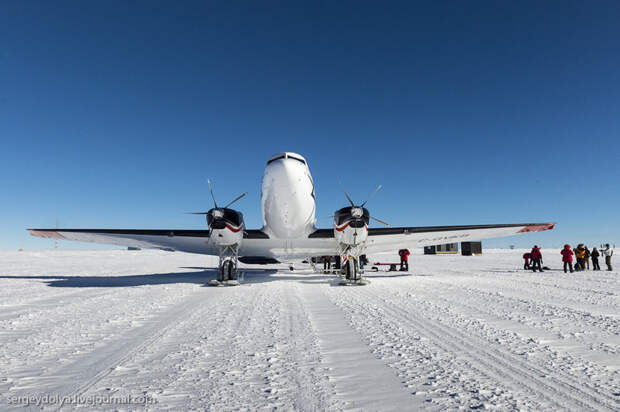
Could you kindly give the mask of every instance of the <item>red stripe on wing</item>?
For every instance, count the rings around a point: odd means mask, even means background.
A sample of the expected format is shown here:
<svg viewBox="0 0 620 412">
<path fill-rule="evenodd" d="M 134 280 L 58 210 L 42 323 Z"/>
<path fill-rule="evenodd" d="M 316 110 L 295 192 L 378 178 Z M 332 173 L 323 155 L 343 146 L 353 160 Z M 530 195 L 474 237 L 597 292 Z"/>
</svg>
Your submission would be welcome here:
<svg viewBox="0 0 620 412">
<path fill-rule="evenodd" d="M 527 226 L 520 230 L 518 233 L 537 232 L 549 230 L 553 229 L 556 224 L 556 222 L 553 223 Z"/>
</svg>

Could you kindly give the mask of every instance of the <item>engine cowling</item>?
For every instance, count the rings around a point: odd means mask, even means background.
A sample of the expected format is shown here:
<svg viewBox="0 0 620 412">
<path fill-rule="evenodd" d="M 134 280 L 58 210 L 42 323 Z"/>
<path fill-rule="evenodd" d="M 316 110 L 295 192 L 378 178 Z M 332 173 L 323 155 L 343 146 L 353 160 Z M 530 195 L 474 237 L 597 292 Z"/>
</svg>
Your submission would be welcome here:
<svg viewBox="0 0 620 412">
<path fill-rule="evenodd" d="M 210 237 L 212 242 L 219 246 L 232 246 L 241 244 L 245 227 L 242 213 L 232 209 L 226 208 L 213 208 L 207 212 L 206 216 L 207 224 L 211 232 Z"/>
<path fill-rule="evenodd" d="M 352 206 L 337 210 L 334 215 L 334 238 L 341 244 L 350 245 L 354 246 L 363 243 L 367 240 L 370 215 L 367 209 L 363 207 Z"/>
</svg>

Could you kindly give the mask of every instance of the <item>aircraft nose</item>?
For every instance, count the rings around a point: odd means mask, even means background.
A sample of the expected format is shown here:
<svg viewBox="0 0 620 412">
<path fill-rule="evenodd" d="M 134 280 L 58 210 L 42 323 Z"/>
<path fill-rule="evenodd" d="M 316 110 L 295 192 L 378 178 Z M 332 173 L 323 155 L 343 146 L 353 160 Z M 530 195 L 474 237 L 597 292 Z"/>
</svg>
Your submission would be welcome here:
<svg viewBox="0 0 620 412">
<path fill-rule="evenodd" d="M 269 164 L 263 180 L 263 210 L 269 213 L 269 226 L 276 236 L 284 238 L 296 236 L 308 225 L 312 223 L 314 218 L 314 203 L 311 193 L 313 193 L 310 180 L 305 171 L 301 162 L 293 159 L 279 159 Z"/>
<path fill-rule="evenodd" d="M 288 185 L 296 183 L 293 181 L 296 174 L 294 161 L 290 159 L 281 159 L 277 161 L 270 164 L 270 172 L 279 177 L 278 181 L 282 184 Z"/>
</svg>

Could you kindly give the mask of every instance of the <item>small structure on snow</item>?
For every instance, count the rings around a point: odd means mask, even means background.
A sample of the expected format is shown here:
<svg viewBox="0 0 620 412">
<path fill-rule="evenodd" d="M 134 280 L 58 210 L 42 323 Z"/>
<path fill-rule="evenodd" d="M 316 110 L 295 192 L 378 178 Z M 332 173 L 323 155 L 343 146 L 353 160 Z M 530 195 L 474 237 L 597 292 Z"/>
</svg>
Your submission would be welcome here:
<svg viewBox="0 0 620 412">
<path fill-rule="evenodd" d="M 461 247 L 462 255 L 466 256 L 477 255 L 477 256 L 482 255 L 482 246 L 481 242 L 461 242 Z"/>
<path fill-rule="evenodd" d="M 435 254 L 458 254 L 458 243 L 448 243 L 450 244 L 445 244 L 432 246 L 428 246 L 424 247 L 424 254 L 428 255 Z"/>
</svg>

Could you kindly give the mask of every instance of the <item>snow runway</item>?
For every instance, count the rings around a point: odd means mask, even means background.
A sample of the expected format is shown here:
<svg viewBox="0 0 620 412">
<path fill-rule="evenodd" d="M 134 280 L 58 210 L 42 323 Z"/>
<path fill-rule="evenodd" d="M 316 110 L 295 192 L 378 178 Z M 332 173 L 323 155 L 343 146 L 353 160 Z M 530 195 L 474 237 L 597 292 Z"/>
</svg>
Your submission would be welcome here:
<svg viewBox="0 0 620 412">
<path fill-rule="evenodd" d="M 0 409 L 23 406 L 24 397 L 65 396 L 104 400 L 102 404 L 65 404 L 62 409 L 236 410 L 241 409 L 328 410 L 511 409 L 542 410 L 619 410 L 620 402 L 620 273 L 583 271 L 569 276 L 558 270 L 538 273 L 520 271 L 522 251 L 488 251 L 481 257 L 412 255 L 411 275 L 367 272 L 372 284 L 361 287 L 331 287 L 331 276 L 314 274 L 305 269 L 291 272 L 284 268 L 248 268 L 243 286 L 213 289 L 202 285 L 215 275 L 203 266 L 216 264 L 214 258 L 197 255 L 152 251 L 41 252 L 1 253 L 0 270 Z M 559 251 L 543 251 L 547 266 L 560 268 Z M 149 404 L 105 404 L 111 399 L 148 400 Z M 57 410 L 59 405 L 48 402 L 42 406 Z"/>
</svg>

